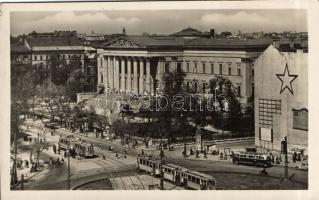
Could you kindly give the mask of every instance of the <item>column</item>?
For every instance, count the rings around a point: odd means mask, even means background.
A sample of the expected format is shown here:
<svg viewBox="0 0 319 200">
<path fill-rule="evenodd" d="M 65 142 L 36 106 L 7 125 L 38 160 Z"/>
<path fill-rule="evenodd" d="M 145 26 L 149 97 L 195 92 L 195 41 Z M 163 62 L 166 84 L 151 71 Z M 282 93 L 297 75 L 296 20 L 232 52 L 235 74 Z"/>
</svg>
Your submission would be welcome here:
<svg viewBox="0 0 319 200">
<path fill-rule="evenodd" d="M 244 98 L 240 99 L 240 102 L 245 103 L 247 102 L 247 100 L 249 97 L 247 93 L 247 88 L 250 87 L 249 82 L 249 76 L 250 78 L 249 74 L 247 74 L 249 70 L 249 62 L 244 59 L 242 59 L 241 68 L 242 77 L 241 92 L 241 96 Z"/>
<path fill-rule="evenodd" d="M 121 88 L 120 90 L 124 92 L 126 91 L 125 86 L 125 58 L 123 57 L 121 57 Z"/>
<path fill-rule="evenodd" d="M 108 66 L 107 68 L 108 64 L 108 61 L 106 56 L 104 56 L 103 59 L 103 70 L 105 79 L 104 83 L 105 81 L 105 85 L 106 89 L 109 87 L 109 83 L 108 72 Z"/>
<path fill-rule="evenodd" d="M 163 80 L 162 82 L 164 73 L 165 70 L 164 69 L 165 67 L 164 60 L 163 58 L 159 58 L 158 60 L 157 67 L 157 73 L 158 87 L 159 91 L 162 91 L 163 89 Z M 156 91 L 156 88 L 155 89 Z"/>
<path fill-rule="evenodd" d="M 103 57 L 101 56 L 99 56 L 97 60 L 97 69 L 98 83 L 101 83 L 101 77 L 102 71 Z"/>
<path fill-rule="evenodd" d="M 142 94 L 143 96 L 144 92 L 144 62 L 143 58 L 140 58 L 140 72 L 139 76 L 140 74 L 139 79 L 139 90 L 140 88 L 139 93 L 140 94 Z"/>
<path fill-rule="evenodd" d="M 111 64 L 111 56 L 108 56 L 108 63 L 107 61 L 108 65 L 108 74 L 109 86 L 111 90 L 114 88 L 113 81 L 113 73 L 114 75 L 113 70 L 113 66 Z"/>
<path fill-rule="evenodd" d="M 138 70 L 137 65 L 137 59 L 135 58 L 133 58 L 133 69 L 134 67 L 133 71 L 134 69 L 133 76 L 133 90 L 134 94 L 138 94 L 139 93 L 138 86 L 138 77 L 137 68 Z"/>
<path fill-rule="evenodd" d="M 149 93 L 150 95 L 151 91 L 151 82 L 150 77 L 151 79 L 150 72 L 150 58 L 146 58 L 146 89 L 147 93 Z"/>
<path fill-rule="evenodd" d="M 115 86 L 115 90 L 118 91 L 120 90 L 120 86 L 119 82 L 120 84 L 119 80 L 120 82 L 119 75 L 119 59 L 118 57 L 114 57 L 115 65 L 115 76 L 114 74 L 115 81 L 114 79 Z"/>
<path fill-rule="evenodd" d="M 127 67 L 128 71 L 126 72 L 128 72 L 127 77 L 127 89 L 130 94 L 132 90 L 131 84 L 132 80 L 131 79 L 131 72 L 132 74 L 131 69 L 131 60 L 128 56 L 127 61 Z"/>
</svg>

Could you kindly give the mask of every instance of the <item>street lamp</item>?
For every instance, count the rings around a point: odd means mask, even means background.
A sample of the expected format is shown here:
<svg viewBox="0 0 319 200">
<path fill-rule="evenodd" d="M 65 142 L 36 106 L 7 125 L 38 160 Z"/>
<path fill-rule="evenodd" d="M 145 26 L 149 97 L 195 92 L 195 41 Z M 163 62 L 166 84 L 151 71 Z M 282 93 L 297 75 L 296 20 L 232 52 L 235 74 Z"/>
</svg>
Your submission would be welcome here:
<svg viewBox="0 0 319 200">
<path fill-rule="evenodd" d="M 186 135 L 185 137 L 186 132 L 185 131 L 183 135 L 184 149 L 184 153 L 183 153 L 186 158 L 187 153 L 186 152 L 187 148 L 186 150 Z M 181 116 L 180 120 L 181 118 L 181 126 L 183 122 L 183 113 L 181 113 L 180 118 Z"/>
<path fill-rule="evenodd" d="M 70 172 L 71 174 L 70 169 L 70 147 L 68 143 L 68 147 L 66 155 L 68 159 L 68 167 L 67 182 L 67 189 L 70 190 L 71 188 L 70 184 L 71 186 L 71 180 L 70 175 L 71 177 Z"/>
</svg>

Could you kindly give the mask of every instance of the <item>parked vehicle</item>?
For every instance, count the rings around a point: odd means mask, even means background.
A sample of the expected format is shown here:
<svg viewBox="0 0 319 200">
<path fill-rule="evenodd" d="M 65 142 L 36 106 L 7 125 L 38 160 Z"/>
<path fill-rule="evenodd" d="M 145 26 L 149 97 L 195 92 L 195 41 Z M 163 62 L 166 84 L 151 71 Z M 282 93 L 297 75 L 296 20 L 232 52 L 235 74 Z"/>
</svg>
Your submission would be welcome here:
<svg viewBox="0 0 319 200">
<path fill-rule="evenodd" d="M 271 159 L 270 155 L 262 153 L 247 152 L 243 152 L 241 151 L 239 152 L 233 153 L 232 160 L 234 164 L 242 164 L 258 166 L 267 167 L 271 166 Z"/>
<path fill-rule="evenodd" d="M 308 162 L 307 161 L 303 161 L 303 162 L 296 166 L 297 169 L 302 170 L 308 170 Z"/>
</svg>

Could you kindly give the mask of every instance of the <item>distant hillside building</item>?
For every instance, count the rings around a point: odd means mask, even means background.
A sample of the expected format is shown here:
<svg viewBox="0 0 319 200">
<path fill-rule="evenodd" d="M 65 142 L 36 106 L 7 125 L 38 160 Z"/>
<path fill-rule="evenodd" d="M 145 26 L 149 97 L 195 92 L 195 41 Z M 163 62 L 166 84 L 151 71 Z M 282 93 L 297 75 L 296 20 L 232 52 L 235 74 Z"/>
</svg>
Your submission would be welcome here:
<svg viewBox="0 0 319 200">
<path fill-rule="evenodd" d="M 282 48 L 271 45 L 256 59 L 254 66 L 255 70 L 255 144 L 264 148 L 279 150 L 281 149 L 281 142 L 287 135 L 288 143 L 288 150 L 295 147 L 307 150 L 308 144 L 308 58 L 307 48 L 292 48 Z"/>
</svg>

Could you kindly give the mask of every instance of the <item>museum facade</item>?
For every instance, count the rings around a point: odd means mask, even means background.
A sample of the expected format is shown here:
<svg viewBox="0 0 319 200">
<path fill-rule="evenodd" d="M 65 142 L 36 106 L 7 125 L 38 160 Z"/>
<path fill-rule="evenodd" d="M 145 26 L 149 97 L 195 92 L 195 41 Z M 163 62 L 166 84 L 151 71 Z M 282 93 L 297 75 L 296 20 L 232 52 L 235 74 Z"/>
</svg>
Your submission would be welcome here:
<svg viewBox="0 0 319 200">
<path fill-rule="evenodd" d="M 161 94 L 166 83 L 167 79 L 163 79 L 164 75 L 168 73 L 174 73 L 181 76 L 184 84 L 186 88 L 190 87 L 195 88 L 195 93 L 209 93 L 208 86 L 209 81 L 215 77 L 220 76 L 228 78 L 236 88 L 238 96 L 242 102 L 246 102 L 249 97 L 253 94 L 254 88 L 254 68 L 253 64 L 255 60 L 269 45 L 271 41 L 264 39 L 241 40 L 237 39 L 218 39 L 206 37 L 189 38 L 174 36 L 154 36 L 144 35 L 132 36 L 124 35 L 104 43 L 97 49 L 98 65 L 98 83 L 103 86 L 108 91 L 119 93 L 142 95 L 152 95 Z"/>
</svg>

